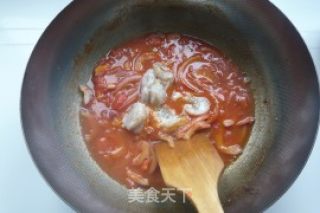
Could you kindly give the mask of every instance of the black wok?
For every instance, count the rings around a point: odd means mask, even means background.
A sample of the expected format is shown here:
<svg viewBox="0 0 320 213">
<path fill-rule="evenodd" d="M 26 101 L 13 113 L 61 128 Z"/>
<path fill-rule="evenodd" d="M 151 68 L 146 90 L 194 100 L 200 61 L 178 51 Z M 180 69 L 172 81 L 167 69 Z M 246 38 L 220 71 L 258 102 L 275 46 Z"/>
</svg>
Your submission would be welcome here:
<svg viewBox="0 0 320 213">
<path fill-rule="evenodd" d="M 87 81 L 97 60 L 111 48 L 124 41 L 148 32 L 179 32 L 200 38 L 218 47 L 252 78 L 251 85 L 255 99 L 255 111 L 256 119 L 250 139 L 242 155 L 224 171 L 219 184 L 219 194 L 226 212 L 259 212 L 265 209 L 278 199 L 290 186 L 301 171 L 313 146 L 319 117 L 319 87 L 314 66 L 304 42 L 295 29 L 282 13 L 269 2 L 262 0 L 210 0 L 206 1 L 186 0 L 100 0 L 91 1 L 79 0 L 73 2 L 57 16 L 44 33 L 35 48 L 28 64 L 22 89 L 21 109 L 24 132 L 31 154 L 40 171 L 56 192 L 75 209 L 82 212 L 195 212 L 191 205 L 167 203 L 163 204 L 129 204 L 126 189 L 107 176 L 91 158 L 80 133 L 78 110 L 80 106 L 81 96 L 78 90 L 78 85 Z"/>
</svg>

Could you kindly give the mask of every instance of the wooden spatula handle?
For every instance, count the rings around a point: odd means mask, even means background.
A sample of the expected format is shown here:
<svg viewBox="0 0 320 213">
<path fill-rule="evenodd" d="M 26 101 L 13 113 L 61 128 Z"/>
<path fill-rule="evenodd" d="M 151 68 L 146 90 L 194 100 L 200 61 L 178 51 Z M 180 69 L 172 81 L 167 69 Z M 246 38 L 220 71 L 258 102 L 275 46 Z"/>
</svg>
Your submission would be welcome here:
<svg viewBox="0 0 320 213">
<path fill-rule="evenodd" d="M 217 191 L 215 189 L 211 189 L 211 191 L 206 193 L 204 193 L 205 189 L 198 195 L 195 191 L 195 193 L 192 193 L 191 198 L 192 201 L 196 207 L 199 213 L 222 213 L 224 212 L 219 199 Z"/>
<path fill-rule="evenodd" d="M 165 143 L 156 144 L 156 151 L 162 175 L 166 184 L 170 186 L 175 187 L 179 190 L 188 189 L 192 190 L 187 195 L 193 202 L 200 213 L 219 213 L 224 212 L 220 202 L 217 190 L 218 181 L 220 174 L 224 167 L 224 163 L 214 147 L 210 142 L 207 136 L 200 136 L 192 138 L 190 141 L 179 141 L 175 143 L 175 147 L 171 148 Z"/>
</svg>

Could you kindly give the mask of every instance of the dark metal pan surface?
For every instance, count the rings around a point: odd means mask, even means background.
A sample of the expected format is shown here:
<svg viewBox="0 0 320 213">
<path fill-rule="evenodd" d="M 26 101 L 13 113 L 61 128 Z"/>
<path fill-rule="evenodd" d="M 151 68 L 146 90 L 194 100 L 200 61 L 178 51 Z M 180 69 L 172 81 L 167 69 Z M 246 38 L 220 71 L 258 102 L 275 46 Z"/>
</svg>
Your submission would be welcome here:
<svg viewBox="0 0 320 213">
<path fill-rule="evenodd" d="M 73 2 L 57 16 L 44 33 L 35 48 L 28 64 L 23 84 L 21 104 L 22 122 L 27 142 L 33 158 L 40 171 L 56 192 L 75 209 L 82 212 L 195 212 L 191 205 L 167 203 L 163 204 L 129 204 L 126 189 L 107 176 L 91 158 L 80 133 L 78 110 L 80 106 L 81 96 L 78 85 L 87 81 L 97 60 L 111 48 L 128 39 L 150 32 L 180 32 L 202 39 L 218 47 L 252 78 L 251 85 L 255 99 L 255 110 L 256 120 L 250 139 L 243 153 L 237 161 L 225 169 L 219 184 L 219 194 L 226 212 L 259 212 L 265 209 L 278 199 L 289 187 L 301 171 L 312 148 L 318 124 L 319 112 L 319 87 L 314 66 L 306 46 L 296 30 L 283 14 L 268 1 L 258 0 L 209 0 L 205 1 L 189 0 L 100 0 L 90 1 L 80 0 Z"/>
</svg>

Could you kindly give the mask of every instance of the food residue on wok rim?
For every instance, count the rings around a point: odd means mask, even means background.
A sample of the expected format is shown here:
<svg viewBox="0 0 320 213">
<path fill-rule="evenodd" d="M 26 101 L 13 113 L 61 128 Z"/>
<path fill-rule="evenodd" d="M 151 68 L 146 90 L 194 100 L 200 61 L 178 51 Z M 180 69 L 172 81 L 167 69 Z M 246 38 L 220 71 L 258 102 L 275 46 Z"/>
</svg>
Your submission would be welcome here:
<svg viewBox="0 0 320 213">
<path fill-rule="evenodd" d="M 140 186 L 145 187 L 149 186 L 158 187 L 164 186 L 153 147 L 154 143 L 165 142 L 173 147 L 176 141 L 180 139 L 190 139 L 195 133 L 204 132 L 216 148 L 226 164 L 233 162 L 242 151 L 250 133 L 254 118 L 254 111 L 253 98 L 249 88 L 250 79 L 241 72 L 236 65 L 216 48 L 200 40 L 185 35 L 169 33 L 153 33 L 136 39 L 131 40 L 111 50 L 97 64 L 87 85 L 81 85 L 80 88 L 84 95 L 82 107 L 80 111 L 82 131 L 90 153 L 104 171 L 116 180 L 130 188 Z"/>
</svg>

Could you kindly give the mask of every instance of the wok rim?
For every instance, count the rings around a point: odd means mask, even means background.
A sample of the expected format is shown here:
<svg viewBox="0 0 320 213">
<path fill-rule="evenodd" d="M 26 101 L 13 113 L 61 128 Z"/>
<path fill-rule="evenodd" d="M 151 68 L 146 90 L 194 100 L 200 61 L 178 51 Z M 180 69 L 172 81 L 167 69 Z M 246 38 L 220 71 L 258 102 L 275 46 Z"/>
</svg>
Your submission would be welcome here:
<svg viewBox="0 0 320 213">
<path fill-rule="evenodd" d="M 72 1 L 55 17 L 42 34 L 34 48 L 28 62 L 23 79 L 20 95 L 21 95 L 20 102 L 20 119 L 26 144 L 33 161 L 41 175 L 43 176 L 45 180 L 52 189 L 67 205 L 76 210 L 85 209 L 87 204 L 77 202 L 71 197 L 64 192 L 68 190 L 67 183 L 62 182 L 60 185 L 55 182 L 53 176 L 51 175 L 54 171 L 47 168 L 43 165 L 39 157 L 42 153 L 37 152 L 37 146 L 33 141 L 32 135 L 29 135 L 30 130 L 34 127 L 28 125 L 29 123 L 25 116 L 27 112 L 26 106 L 27 98 L 26 86 L 30 77 L 30 73 L 32 72 L 31 65 L 38 57 L 38 49 L 45 43 L 47 38 L 52 32 L 52 28 L 56 28 L 61 25 L 60 21 L 77 14 L 75 12 L 79 6 L 86 2 L 76 1 Z M 292 185 L 301 173 L 307 162 L 312 152 L 315 143 L 319 125 L 320 98 L 319 97 L 313 102 L 318 110 L 314 112 L 315 115 L 313 120 L 309 121 L 313 129 L 313 134 L 312 141 L 309 141 L 307 149 L 308 151 L 306 158 L 302 160 L 301 166 L 297 167 L 294 175 L 286 178 L 289 180 L 285 186 L 278 190 L 277 195 L 270 199 L 266 205 L 262 209 L 264 210 L 268 208 L 280 198 Z M 263 1 L 256 4 L 257 7 L 269 7 L 272 11 L 278 15 L 283 17 L 284 21 L 295 33 L 294 37 L 301 41 L 303 48 L 305 48 L 313 68 L 310 72 L 314 72 L 316 77 L 317 75 L 316 69 L 309 51 L 303 39 L 297 30 L 287 17 L 274 5 L 268 1 Z M 315 85 L 318 89 L 319 94 L 319 81 L 317 77 L 315 80 Z M 107 211 L 118 211 L 109 205 Z M 79 196 L 78 194 L 73 196 Z M 248 0 L 248 2 L 252 3 Z"/>
</svg>

